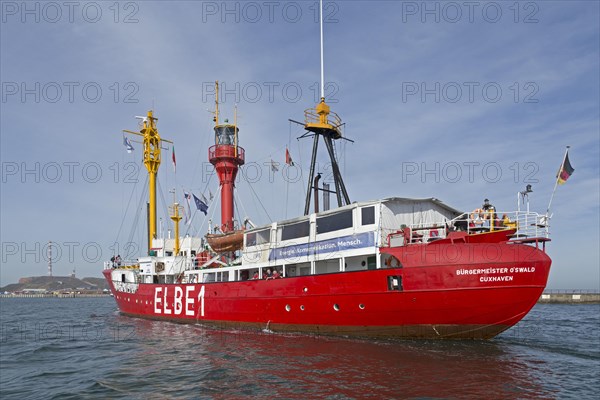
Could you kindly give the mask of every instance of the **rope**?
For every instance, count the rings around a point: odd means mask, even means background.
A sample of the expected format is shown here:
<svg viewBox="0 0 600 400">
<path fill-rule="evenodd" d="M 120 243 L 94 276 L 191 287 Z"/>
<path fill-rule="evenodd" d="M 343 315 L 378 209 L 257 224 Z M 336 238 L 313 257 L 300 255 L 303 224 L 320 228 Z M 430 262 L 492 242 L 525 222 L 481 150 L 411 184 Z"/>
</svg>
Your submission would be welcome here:
<svg viewBox="0 0 600 400">
<path fill-rule="evenodd" d="M 135 179 L 135 183 L 130 195 L 126 208 L 122 217 L 122 220 L 119 227 L 118 232 L 115 239 L 115 243 L 116 241 L 117 243 L 124 224 L 125 218 L 129 210 L 130 205 L 135 193 L 139 179 Z M 140 167 L 142 163 L 140 161 Z M 147 177 L 146 180 L 148 179 Z"/>
<path fill-rule="evenodd" d="M 241 206 L 244 212 L 246 217 L 250 216 L 249 215 L 246 210 L 244 206 L 244 204 L 241 200 L 240 202 Z M 236 187 L 236 189 L 235 188 L 237 194 L 238 191 Z M 234 199 L 237 199 L 237 196 L 235 196 Z M 243 225 L 243 222 L 240 218 L 240 220 L 242 223 Z M 237 200 L 236 203 L 237 205 Z M 237 206 L 236 209 L 237 211 Z"/>
<path fill-rule="evenodd" d="M 268 212 L 264 206 L 264 205 L 258 196 L 254 189 L 252 185 L 248 182 L 244 173 L 244 169 L 240 168 L 240 172 L 244 178 L 243 180 L 247 183 L 251 190 L 261 206 L 267 216 L 271 222 L 273 221 Z"/>
<path fill-rule="evenodd" d="M 303 173 L 303 169 L 302 166 L 304 165 L 302 159 L 302 154 L 299 140 L 297 140 L 297 145 L 300 163 L 300 173 L 301 177 L 300 181 L 304 183 L 300 186 L 302 186 L 303 194 L 302 198 L 306 198 L 306 184 L 304 184 L 305 180 Z M 303 208 L 303 205 L 299 206 Z M 286 216 L 287 218 L 287 213 Z"/>
<path fill-rule="evenodd" d="M 172 222 L 168 222 L 171 221 L 168 211 L 168 207 L 160 184 L 160 181 L 157 179 L 158 192 L 160 193 L 160 198 L 162 202 L 163 209 L 162 210 L 164 214 L 162 215 L 166 216 L 168 227 L 173 227 L 174 229 L 174 226 L 172 226 Z"/>
<path fill-rule="evenodd" d="M 146 197 L 147 190 L 148 186 L 148 177 L 146 177 L 144 188 L 142 191 L 138 205 L 136 214 L 134 218 L 134 220 L 130 234 L 126 243 L 132 243 L 133 241 L 133 237 L 136 231 L 138 223 L 139 223 L 140 213 L 142 209 L 143 209 L 142 204 L 146 204 L 143 202 L 144 197 Z"/>
</svg>

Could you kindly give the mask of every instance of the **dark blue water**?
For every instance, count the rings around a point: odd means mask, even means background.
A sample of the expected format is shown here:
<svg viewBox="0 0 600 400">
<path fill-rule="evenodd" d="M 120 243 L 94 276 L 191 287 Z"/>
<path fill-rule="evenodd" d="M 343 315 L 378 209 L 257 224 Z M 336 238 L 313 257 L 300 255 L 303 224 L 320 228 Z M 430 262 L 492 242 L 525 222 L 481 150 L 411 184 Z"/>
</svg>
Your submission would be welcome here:
<svg viewBox="0 0 600 400">
<path fill-rule="evenodd" d="M 0 299 L 1 322 L 0 393 L 2 399 L 78 399 L 83 398 L 184 399 L 287 398 L 310 399 L 471 398 L 598 398 L 600 391 L 600 305 L 537 305 L 520 324 L 491 341 L 373 341 L 253 332 L 223 331 L 200 326 L 143 320 L 119 316 L 113 298 L 89 299 Z"/>
</svg>

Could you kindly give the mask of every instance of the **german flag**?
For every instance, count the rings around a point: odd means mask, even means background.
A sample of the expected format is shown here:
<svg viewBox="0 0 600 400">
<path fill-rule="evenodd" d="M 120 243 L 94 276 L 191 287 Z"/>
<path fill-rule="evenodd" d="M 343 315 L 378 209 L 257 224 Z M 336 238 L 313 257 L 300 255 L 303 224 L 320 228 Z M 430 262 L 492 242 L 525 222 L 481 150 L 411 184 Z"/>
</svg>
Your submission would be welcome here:
<svg viewBox="0 0 600 400">
<path fill-rule="evenodd" d="M 565 157 L 561 166 L 557 174 L 557 183 L 562 185 L 563 184 L 564 184 L 573 173 L 575 169 L 571 166 L 568 155 L 568 149 L 566 153 L 565 152 Z"/>
</svg>

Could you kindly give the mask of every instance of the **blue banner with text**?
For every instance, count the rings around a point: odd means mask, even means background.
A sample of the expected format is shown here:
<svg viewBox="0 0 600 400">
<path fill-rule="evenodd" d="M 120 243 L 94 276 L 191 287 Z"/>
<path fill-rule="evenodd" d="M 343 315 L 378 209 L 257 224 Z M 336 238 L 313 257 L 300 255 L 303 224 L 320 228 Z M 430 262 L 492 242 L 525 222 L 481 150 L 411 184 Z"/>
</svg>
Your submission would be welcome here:
<svg viewBox="0 0 600 400">
<path fill-rule="evenodd" d="M 359 234 L 347 236 L 303 244 L 293 245 L 273 249 L 269 256 L 269 261 L 280 259 L 286 259 L 304 257 L 309 255 L 330 253 L 335 252 L 374 246 L 374 236 L 373 231 Z"/>
</svg>

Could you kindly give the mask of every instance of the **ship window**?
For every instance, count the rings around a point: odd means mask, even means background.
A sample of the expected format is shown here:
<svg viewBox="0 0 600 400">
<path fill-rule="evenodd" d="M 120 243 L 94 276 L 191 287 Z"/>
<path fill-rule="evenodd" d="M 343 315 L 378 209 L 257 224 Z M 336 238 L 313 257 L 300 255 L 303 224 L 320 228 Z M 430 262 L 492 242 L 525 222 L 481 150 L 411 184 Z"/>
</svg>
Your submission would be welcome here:
<svg viewBox="0 0 600 400">
<path fill-rule="evenodd" d="M 329 216 L 322 217 L 317 219 L 317 233 L 325 233 L 352 227 L 353 225 L 352 210 L 348 210 L 343 212 L 334 214 Z"/>
<path fill-rule="evenodd" d="M 307 221 L 286 225 L 282 226 L 282 231 L 281 240 L 286 240 L 304 237 L 309 235 L 310 227 L 308 219 Z"/>
<path fill-rule="evenodd" d="M 228 281 L 229 279 L 229 272 L 227 271 L 223 271 L 225 272 L 217 272 L 216 281 L 221 282 Z"/>
<path fill-rule="evenodd" d="M 256 241 L 256 232 L 246 233 L 246 246 L 254 246 L 257 244 Z"/>
<path fill-rule="evenodd" d="M 267 243 L 270 241 L 270 229 L 264 229 L 259 231 L 253 232 L 247 234 L 246 245 L 249 246 L 253 246 L 262 244 Z"/>
<path fill-rule="evenodd" d="M 375 223 L 375 207 L 373 206 L 369 206 L 371 207 L 366 207 L 361 209 L 362 221 L 362 225 L 370 225 Z"/>
</svg>

